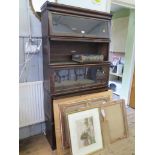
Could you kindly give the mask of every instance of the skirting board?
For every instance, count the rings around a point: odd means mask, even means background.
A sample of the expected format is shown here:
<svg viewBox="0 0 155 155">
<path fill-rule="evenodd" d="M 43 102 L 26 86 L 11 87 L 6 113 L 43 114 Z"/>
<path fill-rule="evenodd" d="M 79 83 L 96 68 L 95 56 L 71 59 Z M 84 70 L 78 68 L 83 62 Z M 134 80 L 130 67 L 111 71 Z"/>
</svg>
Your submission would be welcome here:
<svg viewBox="0 0 155 155">
<path fill-rule="evenodd" d="M 42 134 L 45 132 L 45 123 L 43 122 L 41 123 L 40 123 L 28 126 L 20 128 L 19 131 L 19 140 L 21 140 L 35 135 Z"/>
</svg>

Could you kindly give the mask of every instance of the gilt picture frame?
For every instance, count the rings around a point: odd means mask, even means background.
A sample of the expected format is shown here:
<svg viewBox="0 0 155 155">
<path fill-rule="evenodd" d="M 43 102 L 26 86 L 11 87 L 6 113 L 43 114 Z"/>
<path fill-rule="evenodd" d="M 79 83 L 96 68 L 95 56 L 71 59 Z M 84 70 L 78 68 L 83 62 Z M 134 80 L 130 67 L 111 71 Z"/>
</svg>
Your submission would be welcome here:
<svg viewBox="0 0 155 155">
<path fill-rule="evenodd" d="M 109 97 L 100 97 L 96 98 L 84 100 L 77 102 L 73 102 L 69 104 L 60 105 L 59 107 L 61 115 L 61 127 L 62 133 L 61 137 L 62 135 L 63 148 L 66 149 L 66 148 L 70 148 L 69 137 L 68 139 L 69 135 L 69 134 L 67 122 L 68 121 L 67 116 L 66 114 L 69 113 L 76 112 L 78 108 L 78 111 L 80 111 L 92 108 L 98 108 L 102 106 L 102 105 L 108 103 L 106 102 L 110 101 L 110 99 Z"/>
<path fill-rule="evenodd" d="M 128 137 L 128 128 L 127 115 L 125 105 L 125 100 L 123 99 L 118 99 L 120 100 L 115 100 L 108 102 L 110 103 L 104 104 L 101 108 L 101 112 L 104 112 L 105 121 L 107 122 L 107 126 L 109 138 L 111 144 L 117 141 Z M 116 115 L 113 115 L 114 114 Z"/>
<path fill-rule="evenodd" d="M 78 103 L 82 101 L 83 101 L 87 102 L 88 100 L 93 102 L 89 102 L 88 107 L 95 104 L 95 109 L 96 107 L 96 100 L 98 100 L 97 102 L 100 104 L 104 104 L 109 101 L 112 100 L 112 91 L 110 90 L 107 91 L 90 94 L 71 97 L 68 97 L 60 99 L 53 100 L 54 111 L 55 129 L 56 138 L 57 152 L 60 155 L 71 155 L 70 139 L 69 136 L 66 135 L 66 133 L 69 133 L 68 128 L 68 126 L 66 122 L 69 122 L 65 120 L 67 120 L 66 111 L 70 112 L 69 113 L 74 111 L 74 108 L 77 112 L 77 108 L 79 110 L 84 109 L 83 106 L 87 104 L 86 103 L 81 105 L 81 104 L 79 105 Z M 93 153 L 93 155 L 97 155 L 101 152 L 100 154 L 104 154 L 102 152 L 104 151 L 105 146 L 104 144 L 104 148 L 101 151 L 98 151 L 95 153 Z M 103 138 L 103 142 L 104 141 L 106 140 L 104 136 L 106 132 L 106 131 L 103 130 L 102 134 Z M 77 105 L 78 104 L 78 106 L 79 107 L 75 106 L 74 107 L 72 110 L 72 104 Z M 69 144 L 68 146 L 64 145 L 68 140 Z M 101 123 L 103 123 L 103 117 L 101 117 Z M 101 98 L 100 99 L 100 100 L 97 99 Z M 67 106 L 67 110 L 66 108 Z"/>
<path fill-rule="evenodd" d="M 70 135 L 70 143 L 71 147 L 72 155 L 89 155 L 102 149 L 103 149 L 103 145 L 102 130 L 101 125 L 99 108 L 94 108 L 92 109 L 82 110 L 82 111 L 70 113 L 67 114 L 69 131 Z"/>
</svg>

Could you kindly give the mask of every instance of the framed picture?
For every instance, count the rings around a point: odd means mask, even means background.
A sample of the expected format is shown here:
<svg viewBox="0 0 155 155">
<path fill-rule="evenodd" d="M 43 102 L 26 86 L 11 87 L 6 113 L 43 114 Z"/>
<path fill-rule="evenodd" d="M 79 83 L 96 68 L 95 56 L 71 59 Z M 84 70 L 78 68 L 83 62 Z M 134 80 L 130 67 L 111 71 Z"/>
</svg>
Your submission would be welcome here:
<svg viewBox="0 0 155 155">
<path fill-rule="evenodd" d="M 72 107 L 68 106 L 74 104 L 74 105 L 73 111 L 75 108 L 75 112 L 77 112 L 77 108 L 79 110 L 83 110 L 83 108 L 80 108 L 86 105 L 86 103 L 81 105 L 80 103 L 81 101 L 92 100 L 92 102 L 89 102 L 89 105 L 94 105 L 95 102 L 96 104 L 96 100 L 98 97 L 102 101 L 98 101 L 98 103 L 102 104 L 111 100 L 112 100 L 112 92 L 111 90 L 107 90 L 109 91 L 100 92 L 89 94 L 82 95 L 71 97 L 67 97 L 58 99 L 54 99 L 53 102 L 54 113 L 55 129 L 56 138 L 57 152 L 58 155 L 71 155 L 70 140 L 69 136 L 65 133 L 69 133 L 66 113 L 64 112 L 66 108 L 67 113 L 74 112 L 72 111 Z M 96 154 L 92 153 L 95 155 L 97 155 L 101 152 L 100 154 L 103 154 L 104 149 L 101 149 L 103 150 L 99 151 L 98 150 Z M 103 141 L 105 141 L 106 140 L 104 136 L 105 134 L 103 136 Z M 78 107 L 74 106 L 78 103 Z M 102 120 L 102 116 L 101 118 L 101 122 L 103 122 Z M 107 132 L 103 130 L 103 133 Z M 104 148 L 105 148 L 105 142 L 104 144 Z M 70 144 L 66 146 L 65 144 Z M 71 111 L 68 110 L 71 108 Z M 67 125 L 67 129 L 66 131 L 66 127 Z M 108 135 L 107 133 L 106 135 Z"/>
<path fill-rule="evenodd" d="M 62 133 L 61 135 L 63 144 L 63 148 L 69 148 L 70 146 L 69 137 L 69 133 L 67 123 L 68 119 L 67 118 L 66 113 L 69 113 L 76 112 L 78 108 L 78 110 L 83 110 L 87 108 L 87 109 L 90 108 L 96 108 L 101 107 L 101 106 L 111 100 L 110 99 L 109 97 L 100 97 L 98 98 L 89 99 L 77 102 L 73 102 L 69 104 L 64 104 L 59 106 L 59 107 L 61 114 L 61 129 Z"/>
<path fill-rule="evenodd" d="M 103 149 L 103 143 L 101 126 L 100 121 L 101 123 L 100 119 L 99 108 L 92 108 L 94 109 L 90 109 L 73 113 L 71 113 L 67 114 L 68 119 L 68 123 L 70 135 L 70 140 L 72 152 L 73 155 L 87 155 L 100 150 Z"/>
<path fill-rule="evenodd" d="M 113 143 L 121 139 L 129 137 L 128 136 L 128 127 L 126 111 L 125 106 L 125 100 L 121 99 L 120 100 L 112 101 L 105 104 L 101 107 L 101 112 L 104 113 L 105 117 L 105 121 L 107 122 L 108 133 L 109 135 L 110 143 Z"/>
</svg>

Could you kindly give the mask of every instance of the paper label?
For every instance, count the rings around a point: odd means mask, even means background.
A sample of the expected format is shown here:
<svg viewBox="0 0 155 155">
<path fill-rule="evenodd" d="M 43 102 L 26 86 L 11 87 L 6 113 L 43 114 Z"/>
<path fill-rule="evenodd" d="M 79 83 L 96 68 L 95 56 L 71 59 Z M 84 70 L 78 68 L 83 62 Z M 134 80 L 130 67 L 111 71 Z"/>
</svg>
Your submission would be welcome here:
<svg viewBox="0 0 155 155">
<path fill-rule="evenodd" d="M 104 109 L 101 109 L 102 116 L 105 117 L 105 113 Z"/>
</svg>

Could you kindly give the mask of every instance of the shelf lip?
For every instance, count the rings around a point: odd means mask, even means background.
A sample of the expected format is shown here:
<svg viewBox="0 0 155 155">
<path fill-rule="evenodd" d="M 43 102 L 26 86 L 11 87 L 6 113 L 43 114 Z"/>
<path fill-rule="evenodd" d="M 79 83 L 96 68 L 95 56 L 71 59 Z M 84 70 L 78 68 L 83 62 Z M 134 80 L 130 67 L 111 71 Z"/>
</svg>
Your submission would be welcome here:
<svg viewBox="0 0 155 155">
<path fill-rule="evenodd" d="M 123 77 L 123 74 L 119 74 L 110 72 L 110 75 L 118 76 L 119 77 Z"/>
<path fill-rule="evenodd" d="M 69 64 L 52 64 L 52 63 L 47 66 L 55 68 L 60 68 L 73 67 L 78 67 L 91 66 L 95 66 L 106 65 L 110 65 L 110 62 L 109 61 L 105 61 L 101 63 L 83 63 Z"/>
<path fill-rule="evenodd" d="M 111 41 L 111 39 L 109 38 L 102 38 L 88 37 L 82 37 L 74 35 L 73 36 L 69 35 L 71 36 L 67 35 L 66 36 L 60 35 L 50 35 L 46 36 L 51 40 L 60 41 L 74 41 L 79 42 L 77 41 L 92 42 L 101 42 L 105 43 L 103 42 L 110 43 Z"/>
<path fill-rule="evenodd" d="M 104 89 L 105 90 L 109 90 L 109 89 L 108 85 L 102 86 L 101 85 L 96 87 L 90 88 L 84 88 L 82 89 L 81 87 L 81 91 L 77 90 L 71 91 L 72 90 L 65 92 L 66 91 L 62 92 L 64 93 L 60 92 L 51 93 L 51 97 L 56 99 L 58 97 L 65 97 L 67 95 L 68 96 L 69 94 L 69 96 L 73 94 L 74 94 L 74 95 L 78 93 L 78 94 L 81 93 L 83 94 L 85 91 L 92 92 L 97 91 L 97 92 Z"/>
</svg>

